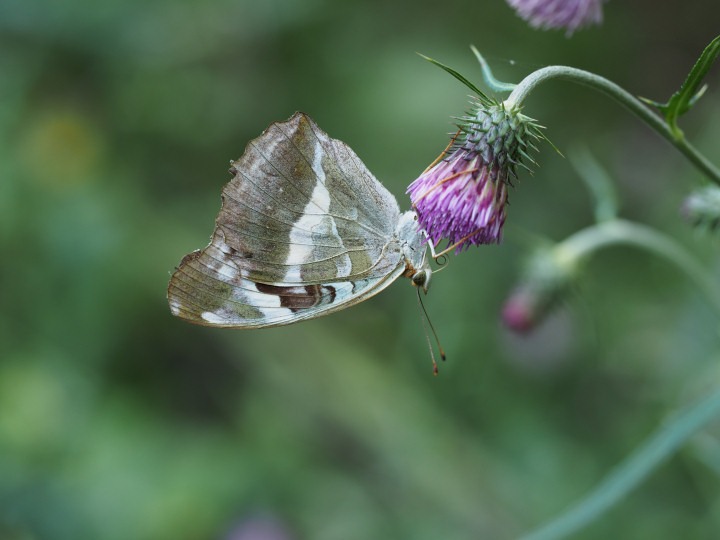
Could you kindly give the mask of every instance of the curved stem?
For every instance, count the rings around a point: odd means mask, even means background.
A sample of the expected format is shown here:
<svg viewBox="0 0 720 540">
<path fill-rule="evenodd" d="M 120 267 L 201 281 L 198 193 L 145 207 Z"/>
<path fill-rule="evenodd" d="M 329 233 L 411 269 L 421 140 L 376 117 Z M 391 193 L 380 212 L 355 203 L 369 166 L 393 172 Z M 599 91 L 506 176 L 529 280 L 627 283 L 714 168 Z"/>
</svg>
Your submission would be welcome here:
<svg viewBox="0 0 720 540">
<path fill-rule="evenodd" d="M 720 170 L 684 138 L 681 132 L 676 135 L 666 124 L 664 120 L 634 96 L 615 83 L 598 75 L 580 69 L 564 66 L 548 66 L 532 73 L 519 83 L 505 102 L 508 107 L 516 106 L 521 107 L 525 99 L 536 86 L 545 81 L 558 78 L 567 80 L 588 86 L 609 96 L 626 107 L 672 144 L 690 160 L 700 171 L 716 184 L 720 185 Z"/>
<path fill-rule="evenodd" d="M 669 422 L 654 433 L 634 452 L 606 476 L 590 494 L 555 519 L 533 532 L 524 536 L 521 540 L 555 540 L 563 538 L 581 529 L 596 519 L 636 487 L 660 464 L 671 456 L 694 434 L 720 414 L 720 388 L 712 394 L 678 414 Z"/>
<path fill-rule="evenodd" d="M 642 248 L 661 256 L 674 264 L 683 271 L 706 293 L 714 308 L 720 313 L 720 289 L 716 281 L 696 259 L 671 238 L 649 227 L 619 219 L 615 219 L 597 224 L 586 228 L 572 235 L 557 245 L 555 249 L 561 260 L 576 261 L 588 256 L 593 252 L 603 247 L 621 244 L 631 245 Z"/>
</svg>

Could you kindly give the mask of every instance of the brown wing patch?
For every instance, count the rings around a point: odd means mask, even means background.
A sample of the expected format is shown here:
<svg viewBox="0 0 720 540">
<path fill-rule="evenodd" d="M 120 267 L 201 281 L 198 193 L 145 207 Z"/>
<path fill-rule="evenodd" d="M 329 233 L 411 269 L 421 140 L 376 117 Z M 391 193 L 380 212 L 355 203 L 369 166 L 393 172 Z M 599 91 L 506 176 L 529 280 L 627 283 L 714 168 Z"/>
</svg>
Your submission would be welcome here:
<svg viewBox="0 0 720 540">
<path fill-rule="evenodd" d="M 294 312 L 315 307 L 321 305 L 330 304 L 335 300 L 336 292 L 335 287 L 328 285 L 286 286 L 279 286 L 260 283 L 256 283 L 257 290 L 262 293 L 277 296 L 280 300 L 281 307 L 287 308 Z"/>
</svg>

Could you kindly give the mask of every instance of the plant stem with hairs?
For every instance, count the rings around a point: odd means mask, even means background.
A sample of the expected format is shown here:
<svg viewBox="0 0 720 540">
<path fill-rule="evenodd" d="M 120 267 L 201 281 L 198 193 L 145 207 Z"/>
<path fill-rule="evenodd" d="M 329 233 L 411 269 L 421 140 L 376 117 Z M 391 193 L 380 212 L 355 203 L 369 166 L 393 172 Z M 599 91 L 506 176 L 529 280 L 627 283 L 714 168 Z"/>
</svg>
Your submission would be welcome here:
<svg viewBox="0 0 720 540">
<path fill-rule="evenodd" d="M 685 138 L 682 131 L 672 131 L 665 121 L 639 99 L 615 83 L 601 76 L 579 69 L 566 66 L 548 66 L 531 73 L 516 86 L 504 103 L 509 108 L 516 106 L 521 107 L 528 96 L 539 84 L 552 79 L 563 79 L 590 87 L 609 96 L 627 108 L 668 141 L 687 157 L 689 161 L 709 179 L 720 186 L 720 170 L 692 145 Z"/>
</svg>

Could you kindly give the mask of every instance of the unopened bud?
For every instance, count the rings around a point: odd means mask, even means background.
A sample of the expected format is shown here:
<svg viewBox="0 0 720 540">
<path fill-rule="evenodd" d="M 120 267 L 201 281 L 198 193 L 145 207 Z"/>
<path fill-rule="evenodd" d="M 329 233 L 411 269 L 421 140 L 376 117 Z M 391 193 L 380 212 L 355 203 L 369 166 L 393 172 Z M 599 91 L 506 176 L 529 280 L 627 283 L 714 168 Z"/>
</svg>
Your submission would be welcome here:
<svg viewBox="0 0 720 540">
<path fill-rule="evenodd" d="M 720 188 L 713 186 L 707 186 L 691 193 L 685 200 L 681 208 L 681 213 L 686 220 L 692 225 L 699 228 L 704 228 L 710 231 L 716 231 L 720 225 Z"/>
<path fill-rule="evenodd" d="M 504 304 L 502 311 L 502 320 L 507 327 L 515 332 L 524 333 L 531 331 L 562 302 L 570 290 L 575 275 L 576 261 L 570 261 L 563 257 L 563 251 L 557 247 L 549 249 L 545 248 L 535 252 L 528 261 L 522 276 L 521 280 Z"/>
</svg>

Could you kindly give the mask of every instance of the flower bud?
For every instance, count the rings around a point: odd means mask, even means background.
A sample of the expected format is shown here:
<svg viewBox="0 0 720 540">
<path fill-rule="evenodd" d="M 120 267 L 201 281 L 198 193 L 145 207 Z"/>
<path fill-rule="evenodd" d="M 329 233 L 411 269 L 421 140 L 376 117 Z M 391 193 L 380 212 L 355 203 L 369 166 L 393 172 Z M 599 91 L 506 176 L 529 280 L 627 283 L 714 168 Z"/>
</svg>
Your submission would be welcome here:
<svg viewBox="0 0 720 540">
<path fill-rule="evenodd" d="M 713 186 L 707 186 L 691 193 L 685 200 L 681 208 L 681 213 L 686 220 L 693 226 L 713 231 L 717 230 L 720 225 L 720 188 Z"/>
<path fill-rule="evenodd" d="M 549 249 L 545 248 L 537 251 L 532 255 L 527 264 L 520 282 L 505 303 L 502 310 L 502 320 L 508 328 L 519 333 L 525 333 L 532 330 L 561 303 L 569 292 L 574 278 L 577 266 L 577 261 L 567 259 L 558 246 Z"/>
</svg>

